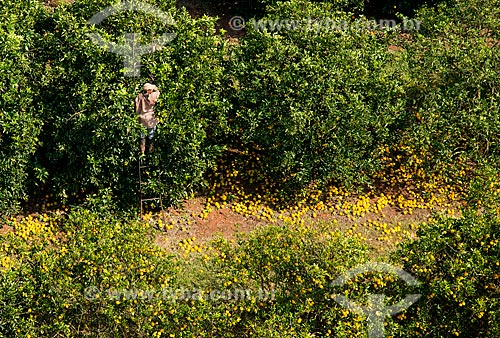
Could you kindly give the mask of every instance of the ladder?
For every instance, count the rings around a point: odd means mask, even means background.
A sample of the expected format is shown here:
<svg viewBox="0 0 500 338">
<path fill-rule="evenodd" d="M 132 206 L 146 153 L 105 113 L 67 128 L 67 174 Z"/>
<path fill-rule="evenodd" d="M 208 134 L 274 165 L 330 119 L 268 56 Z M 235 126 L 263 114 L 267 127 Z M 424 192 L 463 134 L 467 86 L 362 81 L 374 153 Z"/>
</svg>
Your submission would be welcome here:
<svg viewBox="0 0 500 338">
<path fill-rule="evenodd" d="M 150 167 L 150 165 L 143 163 L 143 159 L 139 159 L 138 163 L 139 185 L 139 191 L 140 213 L 140 217 L 141 221 L 143 219 L 144 207 L 144 202 L 150 201 L 159 200 L 162 216 L 163 222 L 165 222 L 165 218 L 166 218 L 164 209 L 163 206 L 162 197 L 161 193 L 158 197 L 145 197 L 143 187 L 149 182 L 143 180 L 144 175 L 143 174 L 143 169 L 151 168 Z"/>
</svg>

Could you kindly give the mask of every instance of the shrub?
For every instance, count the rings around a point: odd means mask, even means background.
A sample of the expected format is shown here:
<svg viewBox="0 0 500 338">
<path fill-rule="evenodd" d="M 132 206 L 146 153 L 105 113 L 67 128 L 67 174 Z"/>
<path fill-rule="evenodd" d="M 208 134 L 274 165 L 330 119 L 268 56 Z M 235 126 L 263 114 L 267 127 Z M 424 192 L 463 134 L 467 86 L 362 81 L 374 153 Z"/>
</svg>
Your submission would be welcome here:
<svg viewBox="0 0 500 338">
<path fill-rule="evenodd" d="M 70 5 L 58 6 L 38 23 L 44 39 L 39 41 L 39 53 L 37 62 L 46 66 L 40 85 L 41 96 L 37 98 L 42 106 L 44 125 L 41 135 L 43 143 L 37 153 L 50 174 L 50 186 L 61 199 L 66 199 L 83 191 L 93 191 L 109 188 L 127 205 L 136 199 L 137 183 L 138 141 L 141 128 L 133 108 L 133 100 L 145 81 L 155 82 L 162 93 L 156 111 L 160 121 L 152 164 L 149 195 L 163 193 L 171 203 L 185 198 L 203 183 L 203 173 L 212 166 L 221 149 L 216 140 L 224 129 L 226 104 L 223 96 L 222 67 L 227 45 L 214 30 L 214 18 L 191 19 L 186 11 L 175 9 L 171 0 L 153 4 L 174 19 L 175 25 L 166 27 L 161 21 L 146 13 L 121 13 L 110 16 L 98 26 L 88 25 L 87 20 L 111 3 L 100 1 L 78 1 Z M 99 32 L 106 40 L 123 42 L 123 34 L 132 30 L 141 34 L 141 43 L 145 44 L 165 32 L 174 32 L 177 37 L 157 52 L 142 56 L 141 78 L 124 77 L 122 58 L 93 43 L 86 34 Z"/>
<path fill-rule="evenodd" d="M 316 0 L 312 2 L 326 3 L 331 6 L 332 10 L 338 11 L 355 12 L 359 12 L 363 11 L 364 7 L 364 0 Z M 259 0 L 259 3 L 266 6 L 273 7 L 280 3 L 276 0 Z"/>
<path fill-rule="evenodd" d="M 39 183 L 45 179 L 46 172 L 38 163 L 31 158 L 39 143 L 39 135 L 42 124 L 34 98 L 38 94 L 37 89 L 33 84 L 37 77 L 38 66 L 33 56 L 30 52 L 37 38 L 35 26 L 37 16 L 41 14 L 41 6 L 39 1 L 32 1 L 18 2 L 9 0 L 4 2 L 0 11 L 0 94 L 2 98 L 0 102 L 0 214 L 18 211 L 20 206 L 20 202 L 28 198 L 28 189 L 32 186 L 27 178 L 33 176 L 33 183 Z"/>
<path fill-rule="evenodd" d="M 435 162 L 453 163 L 458 156 L 464 156 L 470 161 L 477 162 L 493 160 L 498 157 L 497 139 L 499 134 L 498 102 L 500 93 L 498 66 L 500 62 L 498 50 L 499 8 L 494 2 L 485 2 L 483 6 L 477 7 L 474 1 L 454 1 L 450 3 L 443 3 L 434 8 L 424 8 L 417 13 L 416 18 L 422 21 L 421 30 L 412 34 L 411 39 L 401 42 L 409 71 L 407 94 L 408 110 L 411 114 L 411 122 L 406 130 L 408 141 L 413 142 L 415 146 L 432 151 Z"/>
<path fill-rule="evenodd" d="M 99 214 L 86 210 L 70 212 L 66 218 L 44 215 L 36 218 L 30 217 L 12 223 L 14 230 L 1 238 L 2 271 L 0 271 L 1 304 L 0 319 L 0 335 L 11 337 L 27 336 L 38 337 L 55 335 L 74 336 L 151 336 L 156 331 L 151 320 L 169 311 L 168 307 L 158 308 L 161 298 L 155 296 L 149 301 L 149 294 L 140 294 L 154 291 L 157 296 L 162 288 L 170 286 L 176 278 L 175 265 L 165 252 L 153 244 L 150 229 L 137 222 L 113 217 L 104 213 Z"/>
<path fill-rule="evenodd" d="M 239 108 L 231 112 L 231 125 L 233 134 L 238 135 L 244 146 L 257 148 L 261 151 L 265 171 L 277 181 L 286 180 L 291 187 L 302 187 L 315 180 L 325 183 L 333 181 L 352 186 L 366 183 L 372 173 L 379 168 L 378 149 L 381 145 L 399 142 L 401 134 L 401 121 L 407 117 L 404 111 L 406 105 L 405 86 L 407 68 L 402 58 L 387 51 L 387 42 L 396 37 L 395 32 L 385 31 L 375 33 L 364 29 L 337 30 L 324 22 L 348 22 L 353 28 L 355 24 L 367 25 L 363 18 L 355 21 L 345 13 L 335 13 L 328 4 L 314 4 L 304 1 L 282 2 L 271 9 L 265 20 L 271 22 L 285 18 L 299 22 L 299 28 L 285 26 L 278 30 L 270 26 L 265 29 L 250 25 L 240 48 L 236 50 L 230 64 L 231 68 L 229 75 L 234 87 L 233 106 Z M 318 25 L 306 23 L 308 18 L 318 20 Z"/>
<path fill-rule="evenodd" d="M 498 33 L 497 7 L 493 1 L 478 9 L 473 2 L 439 5 L 419 10 L 414 19 L 421 21 L 421 29 L 401 32 L 401 26 L 394 29 L 356 29 L 367 25 L 363 18 L 353 19 L 345 13 L 334 12 L 329 4 L 303 1 L 289 1 L 270 6 L 263 20 L 247 25 L 247 34 L 231 59 L 229 75 L 233 90 L 231 117 L 231 133 L 239 138 L 243 147 L 261 150 L 265 173 L 271 174 L 277 182 L 286 181 L 295 189 L 316 180 L 322 183 L 334 181 L 351 187 L 373 183 L 373 174 L 381 168 L 381 149 L 410 146 L 413 152 L 429 154 L 424 169 L 436 173 L 446 167 L 454 169 L 459 157 L 462 162 L 477 163 L 485 160 L 492 161 L 497 157 L 498 115 Z M 347 22 L 347 30 L 337 29 L 332 23 Z"/>
<path fill-rule="evenodd" d="M 224 240 L 214 243 L 214 254 L 212 259 L 207 260 L 208 288 L 238 290 L 252 290 L 252 297 L 234 304 L 228 303 L 225 308 L 237 319 L 231 326 L 222 326 L 219 335 L 227 337 L 253 336 L 266 337 L 292 336 L 307 337 L 313 334 L 327 335 L 333 332 L 343 332 L 339 327 L 339 322 L 349 325 L 354 318 L 342 317 L 342 308 L 330 298 L 333 291 L 330 286 L 331 281 L 346 270 L 367 261 L 367 249 L 354 239 L 344 237 L 333 230 L 331 225 L 325 224 L 316 228 L 292 225 L 283 227 L 273 226 L 259 229 L 234 243 Z M 351 334 L 363 332 L 364 326 L 345 331 Z"/>
<path fill-rule="evenodd" d="M 422 300 L 405 314 L 407 319 L 401 322 L 402 336 L 413 334 L 429 337 L 452 337 L 456 336 L 475 337 L 496 337 L 500 335 L 499 319 L 500 315 L 500 291 L 498 287 L 500 276 L 500 236 L 499 201 L 497 175 L 491 175 L 488 184 L 477 182 L 473 185 L 474 189 L 481 188 L 473 193 L 470 208 L 465 210 L 460 218 L 447 218 L 440 216 L 428 224 L 424 224 L 417 234 L 419 239 L 404 243 L 394 255 L 395 261 L 403 265 L 404 269 L 412 273 L 422 284 Z"/>
</svg>

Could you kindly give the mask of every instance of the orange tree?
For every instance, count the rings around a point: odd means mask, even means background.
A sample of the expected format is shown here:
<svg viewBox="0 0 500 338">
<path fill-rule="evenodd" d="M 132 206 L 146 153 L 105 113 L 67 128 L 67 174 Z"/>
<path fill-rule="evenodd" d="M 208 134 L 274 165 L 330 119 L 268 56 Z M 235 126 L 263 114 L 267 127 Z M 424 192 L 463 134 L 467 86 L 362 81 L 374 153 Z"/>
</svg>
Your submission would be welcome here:
<svg viewBox="0 0 500 338">
<path fill-rule="evenodd" d="M 282 18 L 294 20 L 300 24 L 296 28 L 284 26 L 278 31 L 267 30 L 255 24 L 247 24 L 248 31 L 240 49 L 236 51 L 231 63 L 230 79 L 234 92 L 234 106 L 239 109 L 232 111 L 231 124 L 233 133 L 239 136 L 245 146 L 263 149 L 262 156 L 267 171 L 278 180 L 286 178 L 294 186 L 302 186 L 313 180 L 325 182 L 335 180 L 345 184 L 364 183 L 378 166 L 374 153 L 380 145 L 397 141 L 402 120 L 406 119 L 406 105 L 405 86 L 407 69 L 401 58 L 388 52 L 387 47 L 398 35 L 394 31 L 373 31 L 365 19 L 352 19 L 347 13 L 335 14 L 330 4 L 315 4 L 305 1 L 291 1 L 269 8 L 267 19 L 273 22 Z"/>
<path fill-rule="evenodd" d="M 38 144 L 38 138 L 42 123 L 37 112 L 37 107 L 33 99 L 37 92 L 33 84 L 37 77 L 36 66 L 31 52 L 37 36 L 35 29 L 36 17 L 42 10 L 38 1 L 28 1 L 24 2 L 6 1 L 0 10 L 0 64 L 0 209 L 0 213 L 15 211 L 19 206 L 20 201 L 27 198 L 28 184 L 28 177 L 32 176 L 37 179 L 43 179 L 45 171 L 32 156 Z"/>
<path fill-rule="evenodd" d="M 499 96 L 498 9 L 493 1 L 478 9 L 473 2 L 444 3 L 418 11 L 413 20 L 420 20 L 420 28 L 406 31 L 400 26 L 394 30 L 382 29 L 363 19 L 332 11 L 332 6 L 326 3 L 315 4 L 305 1 L 291 1 L 268 7 L 267 24 L 262 21 L 247 24 L 247 34 L 231 60 L 229 75 L 230 84 L 234 90 L 231 98 L 236 109 L 231 110 L 231 129 L 234 137 L 239 137 L 244 147 L 261 149 L 265 170 L 278 180 L 285 180 L 294 186 L 303 186 L 314 180 L 322 182 L 336 181 L 349 185 L 371 183 L 372 173 L 379 168 L 380 149 L 397 149 L 406 146 L 428 155 L 425 166 L 429 172 L 443 167 L 453 168 L 459 157 L 474 163 L 498 159 L 498 102 Z M 289 21 L 276 26 L 282 18 Z"/>
<path fill-rule="evenodd" d="M 305 186 L 314 179 L 324 183 L 334 181 L 353 186 L 370 183 L 372 173 L 380 168 L 381 149 L 409 146 L 429 155 L 428 170 L 438 163 L 450 165 L 460 156 L 476 163 L 498 159 L 498 100 L 499 96 L 498 9 L 492 1 L 479 8 L 469 1 L 423 9 L 415 17 L 422 21 L 420 31 L 379 30 L 362 18 L 354 18 L 331 4 L 293 1 L 270 5 L 266 18 L 274 22 L 281 19 L 294 20 L 299 26 L 270 27 L 247 25 L 247 34 L 236 43 L 231 43 L 215 32 L 213 18 L 192 19 L 185 10 L 176 9 L 172 1 L 159 1 L 155 6 L 173 17 L 176 26 L 167 25 L 145 13 L 118 13 L 107 18 L 97 28 L 86 21 L 112 2 L 81 0 L 51 8 L 16 4 L 4 10 L 2 67 L 6 69 L 2 91 L 2 164 L 1 179 L 2 209 L 26 196 L 26 189 L 43 181 L 64 200 L 83 190 L 98 190 L 110 187 L 126 201 L 134 201 L 136 186 L 137 141 L 141 128 L 133 111 L 132 100 L 144 81 L 153 81 L 164 91 L 156 110 L 161 120 L 151 176 L 159 178 L 158 184 L 151 184 L 151 193 L 166 192 L 172 202 L 186 197 L 203 185 L 203 175 L 226 146 L 256 149 L 261 152 L 265 171 L 277 181 L 286 181 L 293 187 Z M 124 77 L 122 58 L 94 44 L 86 34 L 99 32 L 105 39 L 124 43 L 123 34 L 130 31 L 141 33 L 143 45 L 164 32 L 176 32 L 176 38 L 157 52 L 142 57 L 141 78 Z M 16 88 L 16 84 L 28 90 L 22 95 Z M 19 30 L 22 12 L 25 30 Z"/>
<path fill-rule="evenodd" d="M 174 19 L 176 25 L 167 25 L 151 14 L 139 12 L 118 13 L 107 18 L 98 26 L 89 25 L 86 21 L 112 3 L 99 1 L 78 1 L 70 5 L 60 5 L 47 15 L 40 25 L 44 39 L 40 41 L 39 62 L 46 66 L 40 84 L 42 94 L 39 98 L 45 123 L 41 136 L 44 145 L 37 150 L 50 174 L 50 186 L 63 200 L 84 190 L 98 190 L 110 187 L 128 202 L 133 201 L 137 185 L 138 140 L 141 129 L 133 109 L 133 99 L 145 81 L 155 82 L 163 93 L 156 109 L 160 119 L 155 155 L 152 161 L 156 168 L 152 174 L 160 184 L 152 185 L 151 194 L 167 190 L 172 201 L 182 198 L 200 184 L 203 172 L 211 165 L 220 149 L 208 141 L 209 133 L 216 133 L 225 105 L 220 85 L 222 74 L 220 67 L 226 43 L 213 32 L 213 19 L 192 20 L 185 10 L 176 10 L 171 0 L 153 4 Z M 125 32 L 141 33 L 142 45 L 167 32 L 176 33 L 175 39 L 158 52 L 143 56 L 140 78 L 124 77 L 122 58 L 94 44 L 88 37 L 87 33 L 99 33 L 105 39 L 122 43 Z"/>
<path fill-rule="evenodd" d="M 63 217 L 52 214 L 46 214 L 11 222 L 13 230 L 0 238 L 0 286 L 1 290 L 0 335 L 4 337 L 79 336 L 93 335 L 102 337 L 121 336 L 143 336 L 154 337 L 159 317 L 167 317 L 174 304 L 167 304 L 161 292 L 175 285 L 177 271 L 173 259 L 163 250 L 153 244 L 154 238 L 149 228 L 137 221 L 131 221 L 126 217 L 116 217 L 103 208 L 98 213 L 83 209 L 73 210 Z M 154 290 L 155 296 L 144 297 L 144 293 Z"/>
<path fill-rule="evenodd" d="M 326 0 L 321 1 L 315 1 L 320 2 L 327 3 L 332 6 L 332 9 L 339 11 L 359 12 L 363 10 L 365 5 L 365 1 L 361 0 Z M 278 1 L 274 0 L 259 0 L 258 3 L 268 6 L 272 6 L 276 5 Z"/>
<path fill-rule="evenodd" d="M 424 224 L 418 233 L 418 239 L 405 242 L 398 251 L 394 253 L 393 258 L 422 283 L 422 299 L 398 320 L 400 327 L 396 332 L 403 336 L 450 337 L 460 336 L 469 337 L 496 337 L 500 335 L 500 291 L 498 287 L 500 278 L 500 245 L 498 171 L 493 170 L 488 177 L 480 178 L 473 183 L 468 207 L 464 211 L 462 217 L 456 219 L 440 216 L 428 224 Z"/>
<path fill-rule="evenodd" d="M 448 4 L 443 3 L 433 8 L 425 8 L 418 12 L 416 19 L 421 21 L 421 30 L 406 39 L 402 39 L 400 45 L 404 50 L 403 56 L 408 66 L 408 80 L 406 93 L 408 102 L 409 124 L 405 138 L 416 147 L 429 150 L 437 161 L 452 164 L 458 156 L 462 156 L 474 162 L 495 161 L 499 154 L 498 141 L 500 134 L 499 106 L 500 92 L 499 71 L 500 61 L 498 32 L 500 25 L 498 5 L 492 1 L 487 1 L 480 7 L 475 6 L 475 1 L 454 1 Z"/>
</svg>

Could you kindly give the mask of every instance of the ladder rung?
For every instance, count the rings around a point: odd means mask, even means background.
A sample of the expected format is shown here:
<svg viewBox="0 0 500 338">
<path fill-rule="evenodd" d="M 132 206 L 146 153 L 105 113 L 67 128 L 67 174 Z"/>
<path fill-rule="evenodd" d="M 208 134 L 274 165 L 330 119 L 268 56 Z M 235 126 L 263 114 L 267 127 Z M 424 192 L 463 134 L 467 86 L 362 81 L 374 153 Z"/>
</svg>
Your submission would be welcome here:
<svg viewBox="0 0 500 338">
<path fill-rule="evenodd" d="M 140 204 L 140 212 L 142 217 L 143 211 L 143 202 L 151 201 L 155 201 L 159 200 L 160 201 L 160 205 L 162 209 L 162 213 L 164 213 L 163 207 L 162 196 L 149 198 L 143 198 L 143 188 L 141 188 L 151 182 L 149 181 L 151 180 L 142 181 L 143 169 L 148 168 L 152 167 L 151 166 L 150 164 L 143 164 L 142 160 L 140 160 L 138 164 L 139 172 L 139 182 Z M 149 173 L 146 171 L 145 175 L 148 176 Z"/>
</svg>

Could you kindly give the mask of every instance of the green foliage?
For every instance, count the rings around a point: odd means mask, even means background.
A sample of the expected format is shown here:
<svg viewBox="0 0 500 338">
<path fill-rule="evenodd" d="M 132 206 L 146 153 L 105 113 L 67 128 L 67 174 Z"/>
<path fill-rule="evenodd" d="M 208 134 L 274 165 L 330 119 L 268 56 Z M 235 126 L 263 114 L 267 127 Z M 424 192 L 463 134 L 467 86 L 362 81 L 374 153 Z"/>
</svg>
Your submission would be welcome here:
<svg viewBox="0 0 500 338">
<path fill-rule="evenodd" d="M 394 337 L 449 337 L 454 336 L 495 337 L 500 333 L 498 325 L 498 279 L 500 275 L 499 261 L 498 214 L 490 213 L 483 215 L 468 213 L 461 219 L 440 218 L 420 230 L 418 240 L 405 242 L 395 256 L 395 262 L 421 282 L 418 290 L 412 290 L 394 275 L 375 272 L 361 273 L 342 286 L 332 287 L 331 282 L 350 269 L 368 262 L 368 249 L 358 241 L 335 231 L 335 224 L 316 224 L 315 228 L 296 225 L 274 226 L 258 229 L 235 242 L 224 240 L 215 241 L 199 261 L 176 258 L 154 244 L 154 233 L 149 227 L 127 218 L 115 218 L 104 206 L 98 213 L 84 209 L 73 211 L 66 216 L 48 215 L 12 221 L 13 231 L 1 237 L 0 250 L 1 267 L 0 272 L 0 335 L 9 337 L 46 335 L 120 337 L 136 336 L 167 337 L 172 334 L 184 337 L 286 337 L 332 336 L 337 337 L 367 337 L 366 317 L 355 314 L 334 301 L 334 294 L 341 294 L 359 305 L 366 306 L 367 294 L 384 294 L 388 305 L 397 302 L 409 293 L 420 293 L 423 297 L 407 310 L 393 317 L 385 317 L 386 333 Z"/>
<path fill-rule="evenodd" d="M 127 337 L 132 336 L 167 337 L 173 334 L 183 337 L 197 336 L 240 337 L 309 337 L 313 334 L 347 337 L 354 335 L 362 336 L 366 332 L 365 319 L 351 314 L 332 299 L 331 281 L 346 270 L 367 261 L 367 249 L 355 240 L 344 237 L 327 224 L 316 229 L 298 226 L 274 227 L 259 230 L 234 245 L 225 241 L 215 242 L 211 252 L 204 256 L 202 264 L 190 269 L 200 276 L 185 274 L 184 268 L 194 262 L 180 262 L 153 244 L 153 233 L 150 228 L 129 219 L 119 219 L 103 209 L 98 213 L 83 209 L 72 212 L 65 216 L 48 215 L 12 221 L 13 231 L 1 238 L 0 301 L 0 335 L 9 337 L 58 335 L 73 336 Z M 365 284 L 377 280 L 369 277 L 347 286 L 342 292 L 354 300 L 361 300 L 369 288 Z"/>
<path fill-rule="evenodd" d="M 231 58 L 229 77 L 233 88 L 231 119 L 232 134 L 246 147 L 262 150 L 264 169 L 278 182 L 285 181 L 294 188 L 304 186 L 313 181 L 324 183 L 335 181 L 351 187 L 373 183 L 373 173 L 380 169 L 380 148 L 396 149 L 409 144 L 416 152 L 431 154 L 425 168 L 431 173 L 447 166 L 450 173 L 459 158 L 474 163 L 493 160 L 497 157 L 499 84 L 498 21 L 497 8 L 493 1 L 484 7 L 476 8 L 473 2 L 461 2 L 456 6 L 442 4 L 435 8 L 424 8 L 417 14 L 421 29 L 402 33 L 398 30 L 369 30 L 365 18 L 353 19 L 344 13 L 334 12 L 330 4 L 316 4 L 305 1 L 294 1 L 275 4 L 268 8 L 268 16 L 247 26 L 247 34 Z"/>
<path fill-rule="evenodd" d="M 225 148 L 223 141 L 227 134 L 227 114 L 230 104 L 226 97 L 228 89 L 225 78 L 225 65 L 228 53 L 228 42 L 219 34 L 215 33 L 214 20 L 205 17 L 195 21 L 190 18 L 187 12 L 181 12 L 176 18 L 176 37 L 165 49 L 145 58 L 147 70 L 153 74 L 159 87 L 164 91 L 157 113 L 161 122 L 156 143 L 158 152 L 153 161 L 157 167 L 154 177 L 162 177 L 159 189 L 166 192 L 170 201 L 176 202 L 199 190 L 204 183 L 203 175 L 208 169 L 213 167 L 217 158 Z"/>
<path fill-rule="evenodd" d="M 220 141 L 227 129 L 226 113 L 229 105 L 224 93 L 227 87 L 223 85 L 224 61 L 227 56 L 227 42 L 214 31 L 214 19 L 204 18 L 193 20 L 185 10 L 177 10 L 170 1 L 151 4 L 172 16 L 175 25 L 167 25 L 147 13 L 121 13 L 111 16 L 98 26 L 88 25 L 87 20 L 110 4 L 99 1 L 77 1 L 70 5 L 62 4 L 54 8 L 43 8 L 38 4 L 25 14 L 30 21 L 23 22 L 24 30 L 20 31 L 21 10 L 30 5 L 15 5 L 5 15 L 11 19 L 1 26 L 4 39 L 2 68 L 8 69 L 2 91 L 2 141 L 1 202 L 2 213 L 15 205 L 30 192 L 37 195 L 38 185 L 42 183 L 65 203 L 84 191 L 96 191 L 112 188 L 112 194 L 126 205 L 135 204 L 137 187 L 138 139 L 142 129 L 133 110 L 133 100 L 145 81 L 156 82 L 162 93 L 156 111 L 161 121 L 156 138 L 148 194 L 164 194 L 169 202 L 180 201 L 203 185 L 203 175 L 223 149 Z M 131 31 L 141 34 L 141 43 L 145 44 L 165 32 L 174 32 L 177 37 L 158 52 L 142 56 L 141 78 L 124 77 L 122 58 L 105 50 L 91 41 L 87 34 L 98 32 L 106 40 L 123 43 L 123 34 Z"/>
<path fill-rule="evenodd" d="M 169 286 L 175 278 L 175 267 L 167 254 L 159 248 L 153 245 L 150 230 L 137 222 L 117 218 L 102 213 L 98 215 L 87 210 L 71 212 L 66 219 L 48 215 L 11 222 L 15 230 L 1 238 L 2 269 L 0 273 L 1 297 L 2 310 L 0 314 L 0 335 L 4 337 L 28 336 L 37 337 L 54 335 L 77 336 L 91 335 L 103 337 L 115 336 L 120 333 L 126 336 L 139 336 L 152 328 L 148 318 L 157 311 L 159 298 L 149 302 L 140 302 L 142 295 L 129 294 L 122 290 L 160 290 Z M 125 300 L 125 295 L 132 296 Z"/>
<path fill-rule="evenodd" d="M 497 144 L 500 128 L 498 104 L 499 97 L 498 6 L 491 0 L 478 7 L 471 1 L 450 2 L 420 9 L 414 18 L 422 21 L 420 31 L 368 30 L 366 19 L 353 17 L 339 9 L 356 5 L 298 0 L 269 4 L 265 18 L 269 25 L 247 23 L 246 35 L 235 42 L 214 31 L 215 19 L 206 17 L 194 19 L 183 9 L 177 9 L 172 1 L 149 2 L 173 18 L 175 25 L 166 24 L 146 13 L 119 13 L 111 16 L 95 27 L 86 21 L 109 5 L 110 1 L 82 0 L 48 9 L 37 3 L 13 4 L 2 9 L 5 19 L 2 23 L 2 91 L 0 201 L 3 212 L 17 206 L 28 194 L 35 195 L 43 184 L 65 202 L 81 192 L 108 189 L 127 206 L 136 201 L 137 185 L 138 138 L 142 128 L 133 111 L 133 100 L 143 82 L 154 81 L 163 93 L 156 108 L 160 121 L 152 164 L 148 194 L 164 194 L 169 202 L 178 202 L 205 186 L 204 175 L 226 148 L 254 149 L 259 152 L 267 176 L 294 189 L 304 187 L 312 182 L 327 183 L 334 182 L 353 187 L 373 184 L 373 174 L 381 169 L 381 149 L 411 145 L 416 153 L 430 154 L 426 162 L 427 169 L 452 167 L 458 157 L 467 163 L 494 162 L 500 153 Z M 94 44 L 86 34 L 99 33 L 107 40 L 124 43 L 124 33 L 140 33 L 143 45 L 165 32 L 176 32 L 176 38 L 154 53 L 142 56 L 141 78 L 124 77 L 122 58 Z M 333 29 L 332 23 L 341 23 L 342 29 Z M 284 18 L 289 24 L 278 24 Z"/>
<path fill-rule="evenodd" d="M 364 8 L 364 0 L 316 0 L 312 2 L 324 3 L 330 5 L 333 10 L 338 11 L 357 12 L 361 12 Z M 290 1 L 268 0 L 259 0 L 259 3 L 268 6 L 272 7 L 281 4 L 279 3 L 294 2 L 294 0 Z"/>
<path fill-rule="evenodd" d="M 329 284 L 344 271 L 367 261 L 367 249 L 354 239 L 346 238 L 333 230 L 331 225 L 325 225 L 314 228 L 299 226 L 271 226 L 261 229 L 238 241 L 237 245 L 222 240 L 214 244 L 215 255 L 207 265 L 211 278 L 210 286 L 220 288 L 253 290 L 252 296 L 261 296 L 239 302 L 240 308 L 232 309 L 232 316 L 237 316 L 241 319 L 231 328 L 227 327 L 220 333 L 228 337 L 248 336 L 263 337 L 295 336 L 306 337 L 314 332 L 324 335 L 338 330 L 338 323 L 344 320 L 348 322 L 353 318 L 342 319 L 341 307 L 329 297 L 333 292 Z M 347 333 L 361 332 L 363 328 L 359 327 Z"/>
<path fill-rule="evenodd" d="M 64 200 L 84 190 L 90 191 L 109 188 L 127 204 L 136 200 L 137 181 L 138 141 L 142 128 L 133 109 L 133 100 L 145 81 L 155 82 L 162 93 L 156 111 L 161 121 L 155 141 L 155 153 L 152 159 L 151 182 L 148 194 L 164 193 L 172 203 L 183 199 L 203 183 L 202 175 L 214 162 L 221 149 L 215 140 L 224 129 L 223 115 L 227 106 L 221 92 L 222 63 L 226 43 L 213 31 L 214 19 L 192 20 L 185 11 L 174 10 L 171 3 L 166 1 L 154 6 L 173 17 L 175 25 L 166 25 L 146 13 L 122 13 L 111 16 L 98 26 L 87 24 L 87 20 L 108 5 L 101 2 L 81 1 L 69 6 L 59 6 L 40 24 L 44 38 L 40 43 L 39 62 L 45 65 L 45 72 L 40 84 L 43 95 L 38 98 L 43 106 L 46 125 L 42 132 L 43 146 L 37 151 L 51 174 L 52 189 Z M 124 77 L 122 58 L 101 48 L 88 38 L 87 33 L 98 32 L 106 39 L 123 43 L 123 34 L 132 31 L 141 34 L 141 43 L 146 43 L 166 32 L 175 32 L 176 38 L 156 53 L 142 56 L 141 78 Z"/>
<path fill-rule="evenodd" d="M 35 162 L 31 167 L 30 159 L 39 143 L 39 134 L 43 122 L 37 113 L 38 108 L 34 103 L 33 97 L 37 94 L 37 89 L 32 85 L 37 75 L 33 57 L 30 52 L 36 40 L 35 25 L 36 19 L 41 13 L 41 7 L 38 1 L 28 1 L 22 2 L 8 1 L 3 3 L 0 12 L 0 143 L 0 213 L 18 211 L 20 200 L 26 200 L 29 186 L 27 179 L 33 173 L 35 182 L 43 181 L 47 172 Z"/>
<path fill-rule="evenodd" d="M 446 2 L 446 0 L 366 0 L 364 7 L 364 13 L 369 16 L 386 18 L 387 17 L 396 18 L 398 14 L 403 14 L 411 17 L 415 15 L 415 11 L 425 6 L 435 6 L 442 2 Z"/>
<path fill-rule="evenodd" d="M 168 202 L 178 202 L 204 186 L 204 175 L 228 147 L 255 151 L 267 176 L 294 189 L 317 183 L 337 182 L 352 187 L 373 183 L 373 175 L 382 168 L 382 155 L 393 149 L 408 158 L 425 153 L 421 169 L 433 171 L 459 163 L 480 164 L 468 201 L 470 207 L 457 220 L 438 217 L 420 230 L 418 239 L 403 244 L 394 261 L 421 281 L 422 300 L 400 316 L 387 320 L 387 330 L 393 337 L 499 336 L 499 187 L 498 183 L 500 71 L 500 13 L 496 1 L 450 1 L 418 10 L 414 19 L 421 20 L 421 31 L 355 29 L 367 23 L 341 10 L 360 11 L 363 4 L 358 1 L 311 2 L 300 0 L 283 2 L 263 1 L 268 7 L 264 19 L 275 23 L 282 19 L 301 21 L 308 27 L 247 25 L 246 37 L 230 40 L 214 30 L 215 18 L 192 18 L 170 0 L 150 2 L 174 18 L 173 28 L 146 14 L 117 13 L 95 28 L 86 21 L 112 1 L 80 0 L 53 8 L 43 7 L 40 1 L 7 1 L 0 10 L 0 213 L 17 211 L 21 202 L 44 186 L 64 201 L 85 190 L 94 192 L 83 207 L 63 216 L 47 215 L 11 221 L 13 230 L 0 239 L 0 336 L 134 336 L 259 337 L 366 336 L 366 319 L 351 313 L 333 301 L 330 282 L 346 270 L 367 261 L 368 250 L 357 241 L 343 237 L 331 227 L 275 226 L 260 230 L 235 243 L 219 240 L 200 266 L 200 277 L 186 276 L 176 266 L 182 264 L 154 244 L 154 231 L 130 218 L 113 216 L 119 198 L 127 205 L 136 202 L 139 124 L 132 103 L 143 82 L 156 82 L 162 93 L 156 109 L 160 122 L 148 176 L 147 194 L 166 194 Z M 140 32 L 142 44 L 165 32 L 175 31 L 177 38 L 155 53 L 142 56 L 141 78 L 125 78 L 122 58 L 94 44 L 86 33 L 97 32 L 110 41 L 123 42 L 124 32 Z M 362 276 L 339 290 L 362 305 L 369 293 L 384 291 L 393 302 L 405 294 L 404 284 L 375 273 Z M 163 291 L 186 287 L 181 280 L 209 294 L 211 290 L 252 289 L 254 296 L 240 301 L 195 299 L 166 300 Z M 350 29 L 334 30 L 327 23 L 345 21 Z M 407 1 L 394 1 L 385 4 L 412 7 Z M 136 290 L 153 291 L 144 297 Z"/>
<path fill-rule="evenodd" d="M 266 169 L 276 180 L 287 179 L 292 186 L 303 186 L 313 180 L 324 182 L 336 181 L 347 185 L 364 183 L 378 167 L 377 158 L 373 154 L 380 145 L 393 142 L 399 138 L 399 120 L 404 119 L 406 67 L 402 59 L 387 52 L 387 46 L 395 36 L 393 32 L 374 33 L 364 29 L 336 30 L 323 25 L 326 20 L 333 22 L 351 21 L 347 15 L 333 15 L 329 5 L 317 6 L 304 1 L 277 5 L 266 19 L 275 20 L 284 17 L 299 20 L 302 26 L 296 29 L 288 30 L 284 28 L 278 32 L 256 30 L 251 25 L 244 41 L 232 59 L 231 79 L 235 90 L 234 105 L 238 110 L 234 111 L 233 133 L 239 135 L 246 146 L 256 145 L 262 152 Z M 318 19 L 318 25 L 309 24 L 300 20 L 308 16 Z"/>
<path fill-rule="evenodd" d="M 500 60 L 498 49 L 499 10 L 495 2 L 487 2 L 478 8 L 473 1 L 457 1 L 446 5 L 442 4 L 435 8 L 425 8 L 418 13 L 416 18 L 422 21 L 422 31 L 412 34 L 412 39 L 402 43 L 409 72 L 409 80 L 407 92 L 408 108 L 412 115 L 418 117 L 408 130 L 407 138 L 418 147 L 431 150 L 436 161 L 451 163 L 458 156 L 465 156 L 474 162 L 493 161 L 498 157 L 499 152 L 497 139 L 500 134 L 499 113 L 500 84 L 499 79 Z"/>
<path fill-rule="evenodd" d="M 452 337 L 456 336 L 475 337 L 497 337 L 500 333 L 499 320 L 500 316 L 499 287 L 500 271 L 499 190 L 497 178 L 484 182 L 477 181 L 474 185 L 470 208 L 465 210 L 462 217 L 455 219 L 440 216 L 428 224 L 424 224 L 417 234 L 419 239 L 404 243 L 399 251 L 394 253 L 394 260 L 402 264 L 404 269 L 414 275 L 422 284 L 422 300 L 406 313 L 406 320 L 401 322 L 401 334 L 414 334 L 429 337 Z"/>
</svg>

